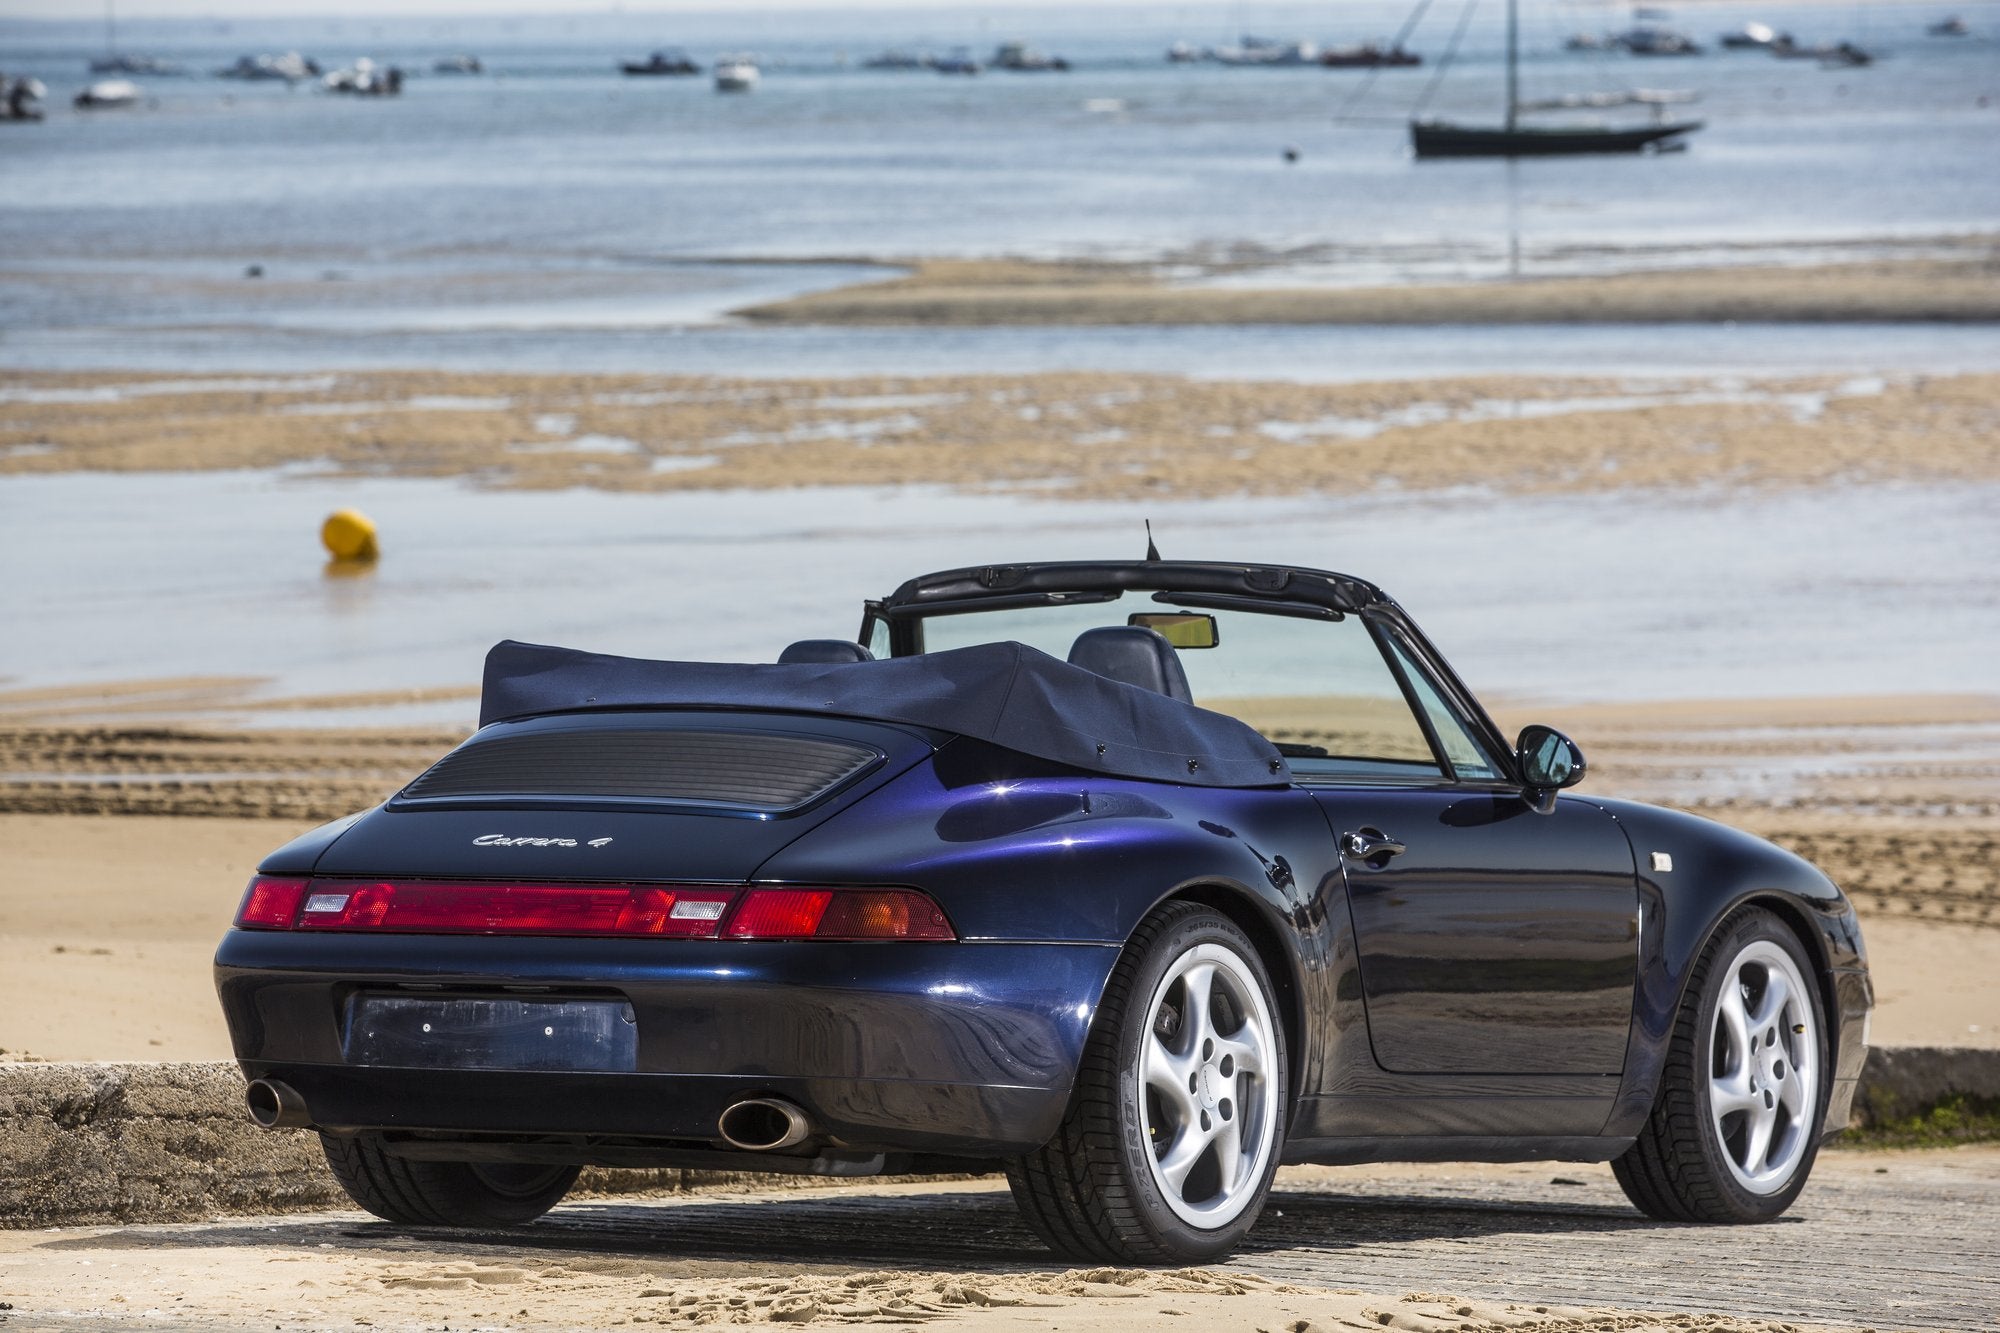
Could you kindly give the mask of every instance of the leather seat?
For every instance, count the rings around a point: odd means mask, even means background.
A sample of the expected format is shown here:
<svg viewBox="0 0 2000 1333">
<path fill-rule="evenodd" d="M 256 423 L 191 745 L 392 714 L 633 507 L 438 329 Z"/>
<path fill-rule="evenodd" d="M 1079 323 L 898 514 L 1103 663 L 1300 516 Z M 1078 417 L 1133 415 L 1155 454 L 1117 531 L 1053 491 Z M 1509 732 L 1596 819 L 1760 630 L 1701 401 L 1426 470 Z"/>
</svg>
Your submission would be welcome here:
<svg viewBox="0 0 2000 1333">
<path fill-rule="evenodd" d="M 1112 626 L 1088 630 L 1076 639 L 1067 657 L 1069 663 L 1113 680 L 1151 690 L 1183 702 L 1193 703 L 1188 681 L 1176 651 L 1165 637 L 1153 629 L 1136 626 Z"/>
<path fill-rule="evenodd" d="M 796 642 L 788 646 L 778 657 L 779 664 L 841 664 L 874 661 L 873 653 L 856 642 L 830 639 L 816 639 Z"/>
</svg>

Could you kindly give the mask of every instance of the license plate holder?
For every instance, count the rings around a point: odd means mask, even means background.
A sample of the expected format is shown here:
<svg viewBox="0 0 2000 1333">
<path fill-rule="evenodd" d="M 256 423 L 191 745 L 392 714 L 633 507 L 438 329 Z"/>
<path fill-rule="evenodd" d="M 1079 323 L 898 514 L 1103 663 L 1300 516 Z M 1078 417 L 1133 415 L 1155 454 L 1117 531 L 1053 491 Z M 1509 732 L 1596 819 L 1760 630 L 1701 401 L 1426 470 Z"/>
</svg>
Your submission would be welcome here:
<svg viewBox="0 0 2000 1333">
<path fill-rule="evenodd" d="M 434 1069 L 570 1072 L 634 1072 L 637 1066 L 637 1026 L 630 1003 L 615 999 L 534 1000 L 488 996 L 415 996 L 362 993 L 350 998 L 343 1038 L 343 1059 L 350 1065 Z"/>
</svg>

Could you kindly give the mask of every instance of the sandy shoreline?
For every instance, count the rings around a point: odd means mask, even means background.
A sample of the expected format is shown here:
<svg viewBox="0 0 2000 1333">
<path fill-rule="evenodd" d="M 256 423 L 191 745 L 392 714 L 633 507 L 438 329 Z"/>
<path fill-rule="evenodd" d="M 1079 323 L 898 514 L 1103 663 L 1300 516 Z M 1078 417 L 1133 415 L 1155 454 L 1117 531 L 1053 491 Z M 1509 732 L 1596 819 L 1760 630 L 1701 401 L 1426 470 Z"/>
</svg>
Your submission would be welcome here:
<svg viewBox="0 0 2000 1333">
<path fill-rule="evenodd" d="M 871 378 L 841 380 L 360 372 L 291 377 L 17 374 L 0 377 L 0 474 L 300 468 L 316 476 L 456 477 L 483 487 L 545 490 L 575 487 L 642 492 L 929 484 L 983 492 L 1023 491 L 1051 498 L 1118 499 L 1432 491 L 1471 486 L 1515 495 L 1636 489 L 1990 481 L 2000 477 L 2000 373 L 1931 377 L 1670 378 L 1496 377 L 1334 385 L 1209 381 L 1166 375 L 1099 373 Z"/>
<path fill-rule="evenodd" d="M 904 276 L 744 308 L 735 314 L 764 323 L 974 326 L 999 325 L 1315 324 L 1394 325 L 1455 324 L 1988 321 L 2000 318 L 2000 255 L 1988 240 L 1974 240 L 1962 259 L 1894 259 L 1803 267 L 1749 266 L 1384 287 L 1322 288 L 1271 286 L 1175 284 L 1151 266 L 994 260 L 927 260 Z"/>
</svg>

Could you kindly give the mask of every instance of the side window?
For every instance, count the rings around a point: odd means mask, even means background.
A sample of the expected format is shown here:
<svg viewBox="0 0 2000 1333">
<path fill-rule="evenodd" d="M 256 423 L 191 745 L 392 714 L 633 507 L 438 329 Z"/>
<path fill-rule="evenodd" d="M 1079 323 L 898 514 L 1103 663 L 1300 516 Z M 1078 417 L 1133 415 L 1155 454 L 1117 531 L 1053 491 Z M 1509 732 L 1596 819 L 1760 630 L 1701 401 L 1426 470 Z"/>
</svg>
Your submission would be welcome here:
<svg viewBox="0 0 2000 1333">
<path fill-rule="evenodd" d="M 863 645 L 877 660 L 886 659 L 891 656 L 891 639 L 889 623 L 885 617 L 871 615 L 865 628 L 866 640 Z"/>
<path fill-rule="evenodd" d="M 1427 675 L 1393 635 L 1385 634 L 1385 638 L 1458 778 L 1476 780 L 1501 778 L 1501 769 L 1456 711 L 1450 706 Z"/>
</svg>

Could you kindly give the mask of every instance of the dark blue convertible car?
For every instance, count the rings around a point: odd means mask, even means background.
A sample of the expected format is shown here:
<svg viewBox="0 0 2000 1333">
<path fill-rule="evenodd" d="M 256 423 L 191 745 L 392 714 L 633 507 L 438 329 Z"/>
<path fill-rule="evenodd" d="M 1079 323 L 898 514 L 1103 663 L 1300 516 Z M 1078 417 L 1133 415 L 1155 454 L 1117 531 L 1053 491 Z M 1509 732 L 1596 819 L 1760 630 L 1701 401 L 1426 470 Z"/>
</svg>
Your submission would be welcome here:
<svg viewBox="0 0 2000 1333">
<path fill-rule="evenodd" d="M 1855 912 L 1824 873 L 1768 843 L 1683 813 L 1567 793 L 1585 774 L 1577 746 L 1543 726 L 1508 741 L 1396 603 L 1361 579 L 1307 569 L 1151 560 L 972 567 L 917 578 L 866 608 L 858 641 L 805 641 L 766 665 L 651 662 L 505 642 L 489 655 L 479 731 L 380 807 L 307 834 L 264 861 L 215 960 L 219 991 L 259 1123 L 317 1128 L 335 1173 L 360 1205 L 398 1223 L 482 1226 L 528 1221 L 558 1203 L 584 1163 L 845 1174 L 1002 1167 L 1034 1231 L 1066 1255 L 1125 1262 L 1184 1262 L 1223 1255 L 1252 1228 L 1280 1163 L 1450 1159 L 1609 1161 L 1636 1206 L 1658 1219 L 1743 1223 L 1776 1217 L 1800 1193 L 1821 1142 L 1847 1122 L 1872 997 Z"/>
</svg>

